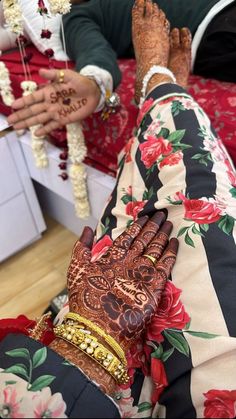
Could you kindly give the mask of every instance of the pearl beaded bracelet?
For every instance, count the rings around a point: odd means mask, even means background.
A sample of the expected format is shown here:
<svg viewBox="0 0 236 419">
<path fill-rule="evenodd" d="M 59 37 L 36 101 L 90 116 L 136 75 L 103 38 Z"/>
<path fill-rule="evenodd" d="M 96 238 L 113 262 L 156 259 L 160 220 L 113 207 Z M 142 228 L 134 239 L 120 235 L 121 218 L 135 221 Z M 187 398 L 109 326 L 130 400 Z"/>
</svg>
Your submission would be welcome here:
<svg viewBox="0 0 236 419">
<path fill-rule="evenodd" d="M 148 84 L 153 75 L 157 74 L 161 74 L 169 76 L 173 81 L 175 83 L 176 83 L 176 79 L 174 75 L 168 68 L 161 66 L 157 65 L 153 65 L 146 74 L 143 79 L 141 93 L 140 105 L 141 107 L 145 99 L 147 87 Z"/>
</svg>

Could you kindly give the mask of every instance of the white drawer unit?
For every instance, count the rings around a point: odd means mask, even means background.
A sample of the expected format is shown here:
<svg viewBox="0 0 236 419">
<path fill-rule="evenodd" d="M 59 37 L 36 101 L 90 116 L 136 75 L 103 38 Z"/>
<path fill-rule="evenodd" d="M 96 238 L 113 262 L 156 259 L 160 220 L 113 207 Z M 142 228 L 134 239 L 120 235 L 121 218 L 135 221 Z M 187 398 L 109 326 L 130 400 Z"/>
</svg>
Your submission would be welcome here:
<svg viewBox="0 0 236 419">
<path fill-rule="evenodd" d="M 30 176 L 27 169 L 21 147 L 18 138 L 14 131 L 4 137 L 0 137 L 0 262 L 4 260 L 15 253 L 28 245 L 37 239 L 41 237 L 41 232 L 45 230 L 46 228 Z"/>
<path fill-rule="evenodd" d="M 0 141 L 0 205 L 7 201 L 18 194 L 23 191 L 23 187 L 17 172 L 14 161 L 13 161 L 10 148 L 6 138 L 1 138 Z"/>
</svg>

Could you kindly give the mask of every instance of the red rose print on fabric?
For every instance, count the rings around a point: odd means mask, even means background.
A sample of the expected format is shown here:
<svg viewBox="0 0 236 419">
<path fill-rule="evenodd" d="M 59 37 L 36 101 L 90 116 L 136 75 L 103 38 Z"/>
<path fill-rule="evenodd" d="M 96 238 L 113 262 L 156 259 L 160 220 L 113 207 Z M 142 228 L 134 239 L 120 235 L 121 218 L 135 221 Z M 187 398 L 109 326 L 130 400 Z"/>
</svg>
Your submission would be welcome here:
<svg viewBox="0 0 236 419">
<path fill-rule="evenodd" d="M 233 187 L 236 187 L 236 172 L 232 165 L 228 159 L 224 159 L 226 160 L 224 161 L 227 168 L 227 174 L 230 182 Z"/>
<path fill-rule="evenodd" d="M 170 142 L 162 137 L 157 138 L 154 136 L 149 136 L 145 142 L 139 145 L 139 148 L 141 152 L 141 159 L 147 169 L 150 169 L 153 165 L 160 157 L 165 156 L 166 156 L 172 152 L 172 146 Z"/>
<path fill-rule="evenodd" d="M 103 236 L 101 240 L 100 240 L 93 246 L 92 251 L 92 262 L 96 261 L 97 260 L 104 254 L 105 254 L 108 249 L 112 244 L 113 242 L 110 236 L 106 235 L 104 236 Z"/>
<path fill-rule="evenodd" d="M 205 409 L 204 412 L 204 418 L 236 418 L 236 390 L 231 391 L 225 390 L 211 390 L 204 394 L 207 399 L 204 404 Z"/>
<path fill-rule="evenodd" d="M 162 333 L 164 330 L 172 328 L 176 329 L 181 330 L 185 328 L 186 324 L 190 322 L 190 318 L 185 310 L 184 306 L 180 300 L 181 290 L 175 287 L 175 286 L 172 282 L 168 281 L 165 288 L 161 301 L 158 307 L 157 313 L 153 316 L 152 322 L 148 329 L 147 334 L 147 338 L 154 341 L 158 342 L 162 342 L 164 339 Z"/>
<path fill-rule="evenodd" d="M 139 197 L 139 201 L 133 193 L 133 189 L 131 185 L 130 185 L 125 189 L 123 189 L 124 193 L 122 197 L 121 196 L 121 200 L 125 206 L 125 214 L 133 218 L 132 219 L 128 221 L 127 226 L 138 218 L 138 214 L 142 211 L 147 202 L 151 199 L 152 199 L 154 192 L 153 187 L 150 188 L 150 190 L 145 190 L 143 193 L 142 197 Z"/>
<path fill-rule="evenodd" d="M 199 224 L 208 224 L 217 222 L 220 219 L 222 211 L 215 203 L 210 202 L 199 199 L 200 200 L 192 199 L 187 199 L 185 198 L 183 202 L 185 209 L 185 213 L 184 218 L 190 220 L 191 220 Z"/>
<path fill-rule="evenodd" d="M 144 343 L 142 339 L 139 339 L 129 350 L 126 357 L 127 357 L 127 361 L 129 369 L 130 368 L 141 368 L 145 376 L 146 375 L 150 375 L 150 367 L 149 362 L 151 353 L 151 349 L 152 348 L 148 347 L 149 350 L 147 354 L 144 347 Z"/>
<path fill-rule="evenodd" d="M 183 159 L 183 155 L 182 151 L 178 151 L 174 153 L 173 153 L 166 157 L 160 162 L 159 167 L 160 169 L 164 167 L 165 166 L 172 166 L 176 165 Z"/>
<path fill-rule="evenodd" d="M 152 395 L 151 400 L 153 404 L 156 404 L 165 388 L 166 387 L 168 386 L 168 382 L 167 379 L 163 362 L 156 358 L 152 357 L 151 360 L 151 375 L 154 385 L 154 389 Z"/>
<path fill-rule="evenodd" d="M 130 201 L 132 202 L 128 202 L 128 204 L 126 206 L 126 214 L 132 217 L 135 221 L 138 217 L 139 212 L 143 209 L 147 202 L 148 201 Z"/>
<path fill-rule="evenodd" d="M 137 122 L 137 126 L 139 126 L 143 119 L 145 115 L 150 109 L 154 102 L 154 100 L 155 99 L 151 98 L 147 100 L 146 100 L 140 110 L 138 115 Z"/>
<path fill-rule="evenodd" d="M 135 139 L 136 138 L 132 137 L 125 146 L 124 150 L 125 154 L 125 162 L 128 163 L 132 161 L 131 154 L 132 145 L 133 145 Z"/>
<path fill-rule="evenodd" d="M 198 236 L 205 237 L 205 233 L 207 233 L 209 229 L 209 225 L 213 223 L 217 224 L 218 228 L 222 230 L 224 234 L 232 235 L 235 223 L 235 218 L 231 214 L 227 212 L 227 201 L 220 196 L 214 196 L 214 198 L 189 199 L 184 196 L 182 192 L 178 191 L 173 197 L 167 197 L 168 203 L 175 205 L 183 205 L 185 213 L 184 216 L 184 220 L 192 222 L 191 224 L 181 227 L 178 233 L 177 237 L 183 236 L 186 244 L 194 248 L 195 244 L 194 240 L 191 238 L 190 233 Z M 233 197 L 236 197 L 236 188 L 232 188 L 230 191 Z"/>
</svg>

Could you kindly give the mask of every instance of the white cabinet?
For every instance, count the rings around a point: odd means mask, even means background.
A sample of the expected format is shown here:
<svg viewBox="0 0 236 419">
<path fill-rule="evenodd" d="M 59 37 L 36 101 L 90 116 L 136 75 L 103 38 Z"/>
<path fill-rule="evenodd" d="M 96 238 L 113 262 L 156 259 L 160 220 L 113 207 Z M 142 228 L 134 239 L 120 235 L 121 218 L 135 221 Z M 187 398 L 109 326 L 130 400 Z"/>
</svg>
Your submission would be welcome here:
<svg viewBox="0 0 236 419">
<path fill-rule="evenodd" d="M 46 228 L 30 176 L 27 169 L 21 147 L 16 134 L 13 132 L 0 139 L 0 262 L 23 248 L 37 239 L 41 237 L 41 233 Z"/>
</svg>

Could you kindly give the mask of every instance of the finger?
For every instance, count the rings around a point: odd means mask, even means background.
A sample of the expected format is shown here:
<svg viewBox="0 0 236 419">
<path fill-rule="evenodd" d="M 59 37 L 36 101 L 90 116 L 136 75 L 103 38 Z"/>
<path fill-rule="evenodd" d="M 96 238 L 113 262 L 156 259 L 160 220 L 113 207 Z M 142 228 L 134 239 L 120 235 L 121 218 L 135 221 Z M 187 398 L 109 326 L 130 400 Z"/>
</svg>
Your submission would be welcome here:
<svg viewBox="0 0 236 419">
<path fill-rule="evenodd" d="M 85 270 L 84 266 L 86 266 L 91 263 L 91 250 L 79 240 L 78 239 L 74 246 L 72 252 L 71 260 L 68 268 L 67 275 L 67 286 L 69 294 L 70 294 L 73 289 L 77 286 L 81 278 Z"/>
<path fill-rule="evenodd" d="M 36 135 L 36 137 L 44 137 L 51 133 L 54 130 L 58 128 L 62 128 L 62 126 L 59 121 L 51 121 L 51 122 L 39 128 L 34 131 L 34 135 Z"/>
<path fill-rule="evenodd" d="M 35 135 L 39 137 L 44 136 L 49 134 L 54 130 L 58 128 L 61 128 L 61 125 L 59 121 L 50 121 L 49 123 L 42 127 L 41 127 L 34 132 L 34 136 Z"/>
<path fill-rule="evenodd" d="M 18 122 L 15 124 L 14 125 L 14 129 L 18 130 L 19 129 L 29 128 L 38 125 L 45 124 L 52 120 L 51 114 L 48 112 L 44 112 L 40 114 L 32 117 L 20 122 Z"/>
<path fill-rule="evenodd" d="M 159 230 L 154 238 L 148 246 L 145 251 L 145 255 L 148 255 L 154 258 L 158 261 L 162 255 L 167 245 L 168 245 L 169 239 L 170 234 L 173 228 L 173 224 L 169 221 L 166 221 Z"/>
<path fill-rule="evenodd" d="M 166 283 L 170 276 L 172 270 L 175 264 L 178 250 L 179 243 L 177 239 L 176 238 L 172 238 L 169 243 L 163 255 L 160 260 L 156 263 L 156 267 L 155 284 L 153 291 L 153 295 L 155 299 L 155 303 L 156 307 L 157 308 L 161 299 L 162 294 L 165 287 Z"/>
<path fill-rule="evenodd" d="M 45 100 L 44 93 L 44 89 L 39 89 L 31 94 L 18 99 L 12 103 L 12 108 L 16 110 L 23 108 L 27 106 L 30 106 L 34 104 L 42 102 Z M 10 115 L 9 119 L 13 119 L 11 123 L 16 122 L 14 118 L 16 117 L 16 113 L 12 113 L 14 114 Z"/>
<path fill-rule="evenodd" d="M 52 81 L 58 81 L 58 77 L 59 71 L 54 69 L 49 69 L 51 70 L 45 69 L 40 69 L 39 71 L 39 75 L 47 80 L 54 82 Z"/>
<path fill-rule="evenodd" d="M 33 105 L 29 107 L 28 107 L 16 112 L 16 116 L 17 116 L 19 121 L 22 121 L 30 117 L 39 115 L 40 114 L 46 110 L 46 104 L 45 102 L 41 102 L 38 104 Z"/>
<path fill-rule="evenodd" d="M 56 82 L 59 83 L 61 76 L 61 72 L 63 72 L 63 83 L 61 83 L 59 84 L 68 83 L 70 80 L 71 82 L 71 77 L 74 72 L 71 70 L 63 69 L 59 70 L 50 69 L 52 70 L 44 69 L 40 69 L 39 71 L 39 75 L 48 80 L 52 82 Z"/>
<path fill-rule="evenodd" d="M 161 211 L 157 211 L 154 215 L 148 222 L 137 237 L 130 249 L 132 252 L 134 257 L 139 256 L 143 253 L 149 244 L 153 239 L 156 235 L 160 227 L 166 219 L 166 215 Z"/>
<path fill-rule="evenodd" d="M 167 278 L 169 278 L 171 272 L 175 264 L 179 246 L 179 242 L 177 238 L 172 238 L 169 243 L 161 258 L 156 262 L 156 266 L 157 270 L 165 268 L 164 269 L 166 273 Z"/>
<path fill-rule="evenodd" d="M 80 243 L 91 250 L 93 244 L 94 238 L 94 233 L 92 229 L 90 227 L 86 226 L 84 229 L 80 238 Z"/>
<path fill-rule="evenodd" d="M 72 250 L 72 254 L 71 259 L 70 266 L 74 263 L 78 264 L 79 262 L 83 264 L 85 262 L 90 262 L 91 258 L 91 251 L 89 247 L 82 242 L 81 243 L 81 239 L 77 240 Z"/>
<path fill-rule="evenodd" d="M 125 230 L 118 238 L 114 240 L 113 245 L 115 247 L 117 247 L 128 250 L 135 239 L 142 230 L 143 226 L 147 223 L 148 219 L 148 215 L 140 218 Z"/>
</svg>

